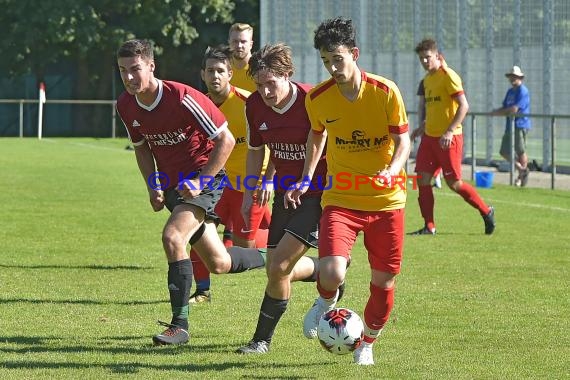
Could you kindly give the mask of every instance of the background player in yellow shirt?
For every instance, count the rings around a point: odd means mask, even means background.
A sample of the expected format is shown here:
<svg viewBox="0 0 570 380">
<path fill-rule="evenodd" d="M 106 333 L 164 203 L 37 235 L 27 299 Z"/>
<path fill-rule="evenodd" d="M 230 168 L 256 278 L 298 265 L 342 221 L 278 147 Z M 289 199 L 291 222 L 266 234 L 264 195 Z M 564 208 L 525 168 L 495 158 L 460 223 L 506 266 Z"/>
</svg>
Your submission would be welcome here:
<svg viewBox="0 0 570 380">
<path fill-rule="evenodd" d="M 402 258 L 404 231 L 404 210 L 406 199 L 406 175 L 403 167 L 410 153 L 407 115 L 401 95 L 395 83 L 385 78 L 359 70 L 357 63 L 360 53 L 351 19 L 337 18 L 322 22 L 315 32 L 314 47 L 319 51 L 323 63 L 332 78 L 318 85 L 308 93 L 305 102 L 312 128 L 307 140 L 307 155 L 303 176 L 313 177 L 316 161 L 326 144 L 327 178 L 332 178 L 332 184 L 327 184 L 322 197 L 323 214 L 320 220 L 318 298 L 305 317 L 304 333 L 307 338 L 315 338 L 318 321 L 322 314 L 335 307 L 337 299 L 337 287 L 344 281 L 347 266 L 356 237 L 362 230 L 371 270 L 370 293 L 363 313 L 365 326 L 364 342 L 354 353 L 354 362 L 359 365 L 374 365 L 372 346 L 388 319 L 393 306 L 395 277 L 399 273 Z M 300 197 L 308 188 L 299 182 L 296 190 L 287 191 L 286 200 L 295 208 L 303 201 Z"/>
<path fill-rule="evenodd" d="M 249 67 L 248 62 L 252 54 L 253 42 L 253 27 L 245 23 L 235 23 L 229 28 L 228 41 L 231 52 L 231 64 L 233 72 L 230 83 L 236 87 L 252 92 L 256 91 L 256 87 L 253 79 L 246 74 Z M 232 245 L 232 228 L 231 223 L 225 224 L 223 241 L 225 246 L 228 247 Z"/>
<path fill-rule="evenodd" d="M 249 60 L 252 56 L 253 40 L 253 28 L 251 25 L 244 23 L 234 23 L 229 30 L 228 42 L 232 52 L 231 63 L 233 71 L 233 75 L 230 81 L 233 86 L 244 89 L 250 92 L 256 92 L 256 86 L 252 78 L 246 74 L 249 67 Z"/>
<path fill-rule="evenodd" d="M 436 43 L 433 39 L 425 39 L 418 44 L 415 50 L 423 67 L 427 72 L 423 80 L 424 88 L 425 122 L 412 132 L 412 139 L 422 136 L 416 159 L 416 166 L 415 170 L 418 174 L 419 198 L 420 210 L 425 223 L 423 227 L 410 234 L 415 235 L 435 235 L 436 231 L 434 217 L 434 199 L 431 181 L 435 171 L 441 166 L 444 177 L 450 189 L 459 194 L 465 201 L 478 210 L 484 220 L 485 234 L 492 234 L 495 228 L 494 209 L 486 204 L 481 198 L 473 186 L 462 181 L 462 160 L 463 144 L 462 123 L 468 111 L 469 107 L 459 75 L 448 66 L 444 65 Z"/>
<path fill-rule="evenodd" d="M 229 48 L 221 46 L 214 48 L 208 48 L 202 60 L 201 76 L 208 89 L 208 96 L 222 112 L 227 120 L 229 129 L 235 138 L 236 143 L 225 164 L 226 178 L 223 194 L 213 210 L 221 219 L 222 224 L 233 226 L 232 240 L 235 246 L 247 248 L 263 248 L 267 246 L 268 228 L 271 216 L 268 204 L 254 204 L 247 224 L 244 220 L 239 207 L 242 203 L 246 170 L 245 163 L 248 150 L 246 138 L 245 102 L 250 92 L 230 85 L 230 80 L 233 72 L 230 63 L 230 53 Z M 197 303 L 211 300 L 210 285 L 210 273 L 196 252 L 191 249 L 190 254 L 193 267 L 193 272 L 196 283 L 196 290 L 190 297 L 190 303 Z M 268 158 L 262 165 L 262 176 L 266 173 Z M 268 175 L 272 175 L 272 166 Z"/>
</svg>

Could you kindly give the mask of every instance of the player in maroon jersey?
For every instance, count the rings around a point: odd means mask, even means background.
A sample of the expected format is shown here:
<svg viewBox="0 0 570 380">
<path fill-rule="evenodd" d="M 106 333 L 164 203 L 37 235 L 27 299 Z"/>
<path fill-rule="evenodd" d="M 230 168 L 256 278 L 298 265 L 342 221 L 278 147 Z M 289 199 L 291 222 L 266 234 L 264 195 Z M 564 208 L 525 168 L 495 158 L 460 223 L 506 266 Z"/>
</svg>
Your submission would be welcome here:
<svg viewBox="0 0 570 380">
<path fill-rule="evenodd" d="M 154 344 L 182 344 L 188 341 L 189 294 L 192 282 L 192 264 L 185 249 L 189 242 L 202 258 L 212 273 L 235 273 L 264 266 L 264 259 L 258 251 L 235 247 L 228 252 L 218 237 L 216 226 L 218 218 L 214 212 L 214 208 L 223 190 L 220 184 L 225 174 L 223 167 L 235 144 L 235 140 L 221 111 L 202 93 L 191 87 L 180 83 L 159 79 L 154 76 L 155 63 L 151 42 L 144 40 L 129 40 L 120 47 L 117 54 L 118 65 L 126 91 L 117 100 L 117 110 L 127 130 L 135 151 L 138 167 L 146 182 L 151 205 L 154 211 L 161 211 L 165 206 L 172 212 L 162 231 L 162 241 L 168 263 L 168 286 L 172 311 L 171 323 L 163 323 L 168 329 L 153 337 Z"/>
<path fill-rule="evenodd" d="M 305 146 L 310 126 L 304 103 L 305 96 L 310 86 L 291 81 L 294 70 L 290 48 L 283 44 L 265 45 L 249 59 L 248 74 L 255 80 L 257 91 L 251 94 L 246 103 L 246 113 L 248 128 L 247 138 L 249 147 L 246 170 L 248 176 L 260 176 L 267 145 L 276 173 L 275 177 L 265 181 L 257 198 L 261 203 L 267 200 L 265 188 L 269 184 L 275 191 L 268 241 L 267 270 L 268 280 L 260 310 L 256 329 L 252 340 L 236 351 L 243 354 L 267 353 L 276 326 L 287 307 L 290 297 L 292 281 L 315 281 L 318 268 L 316 258 L 303 257 L 309 248 L 317 246 L 319 220 L 321 213 L 320 201 L 326 173 L 325 159 L 323 154 L 316 169 L 312 189 L 306 193 L 302 206 L 295 209 L 286 207 L 284 200 L 286 188 L 300 179 L 305 159 Z M 253 203 L 253 190 L 246 190 L 243 197 L 242 212 L 246 221 Z M 248 187 L 256 185 L 253 177 Z"/>
</svg>

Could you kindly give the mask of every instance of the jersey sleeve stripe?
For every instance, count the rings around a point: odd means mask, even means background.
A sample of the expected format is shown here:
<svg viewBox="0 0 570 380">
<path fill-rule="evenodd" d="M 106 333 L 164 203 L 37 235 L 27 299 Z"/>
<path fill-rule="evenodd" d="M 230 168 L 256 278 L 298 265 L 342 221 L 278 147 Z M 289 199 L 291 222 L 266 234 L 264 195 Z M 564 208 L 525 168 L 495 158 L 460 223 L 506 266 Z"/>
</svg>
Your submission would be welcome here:
<svg viewBox="0 0 570 380">
<path fill-rule="evenodd" d="M 246 90 L 235 88 L 237 87 L 232 87 L 232 90 L 236 96 L 245 102 L 247 99 L 249 95 L 247 95 L 243 92 L 241 92 Z"/>
<path fill-rule="evenodd" d="M 387 94 L 389 94 L 390 90 L 388 86 L 385 84 L 367 76 L 364 78 L 366 82 L 375 86 L 379 88 L 385 92 Z"/>
<path fill-rule="evenodd" d="M 321 86 L 310 93 L 310 99 L 313 100 L 328 89 L 329 88 L 335 84 L 336 82 L 331 78 Z"/>
<path fill-rule="evenodd" d="M 192 113 L 196 118 L 200 124 L 203 129 L 207 134 L 210 138 L 215 137 L 219 132 L 216 130 L 218 129 L 213 121 L 206 113 L 202 107 L 189 95 L 185 95 L 182 102 Z"/>
<path fill-rule="evenodd" d="M 460 96 L 464 94 L 464 91 L 459 91 L 457 92 L 452 94 L 451 97 L 454 98 Z"/>
<path fill-rule="evenodd" d="M 395 126 L 389 126 L 389 133 L 396 134 L 402 134 L 408 132 L 409 129 L 408 124 L 403 124 L 405 125 Z"/>
</svg>

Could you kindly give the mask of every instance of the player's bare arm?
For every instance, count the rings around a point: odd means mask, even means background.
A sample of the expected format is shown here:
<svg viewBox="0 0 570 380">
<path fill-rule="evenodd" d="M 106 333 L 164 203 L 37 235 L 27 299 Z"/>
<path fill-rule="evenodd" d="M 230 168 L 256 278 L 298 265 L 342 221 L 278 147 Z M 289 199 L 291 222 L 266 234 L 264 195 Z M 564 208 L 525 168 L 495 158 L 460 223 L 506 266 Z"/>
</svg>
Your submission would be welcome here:
<svg viewBox="0 0 570 380">
<path fill-rule="evenodd" d="M 408 160 L 411 149 L 411 141 L 409 133 L 395 134 L 391 133 L 390 136 L 395 144 L 393 157 L 389 165 L 385 168 L 379 171 L 376 175 L 384 182 L 388 182 L 388 187 L 393 186 L 392 178 L 398 176 L 404 166 L 406 161 Z"/>
<path fill-rule="evenodd" d="M 413 130 L 411 134 L 411 140 L 413 141 L 417 138 L 422 136 L 425 132 L 425 97 L 423 96 L 419 96 L 418 99 L 418 127 Z"/>
<path fill-rule="evenodd" d="M 134 145 L 136 160 L 140 171 L 145 181 L 149 195 L 149 201 L 154 211 L 159 211 L 163 209 L 164 205 L 164 198 L 163 191 L 155 187 L 151 187 L 148 180 L 156 170 L 154 156 L 145 140 L 144 143 L 139 145 Z"/>
<path fill-rule="evenodd" d="M 469 107 L 466 97 L 463 93 L 455 98 L 459 105 L 450 125 L 444 134 L 440 137 L 440 144 L 443 149 L 449 149 L 453 138 L 453 132 L 462 122 L 467 114 Z"/>
<path fill-rule="evenodd" d="M 269 160 L 266 170 L 265 175 L 266 181 L 257 192 L 257 201 L 258 205 L 263 206 L 268 204 L 272 194 L 274 190 L 273 182 L 271 181 L 275 175 L 276 171 L 273 162 Z"/>
<path fill-rule="evenodd" d="M 520 108 L 516 105 L 512 105 L 514 106 L 500 108 L 496 109 L 491 112 L 492 115 L 499 116 L 506 116 L 517 113 L 519 109 Z"/>
<path fill-rule="evenodd" d="M 302 176 L 301 176 L 300 181 L 293 185 L 292 189 L 286 191 L 284 198 L 284 206 L 287 210 L 289 203 L 295 210 L 301 203 L 300 198 L 309 188 L 308 184 L 312 178 L 317 165 L 323 152 L 326 143 L 327 135 L 326 130 L 321 133 L 316 133 L 312 129 L 308 136 L 306 146 L 306 157 Z"/>
<path fill-rule="evenodd" d="M 250 218 L 251 208 L 253 204 L 254 200 L 253 196 L 261 173 L 266 151 L 263 145 L 260 149 L 249 149 L 247 154 L 246 163 L 245 191 L 244 192 L 241 208 L 241 213 L 246 223 Z M 269 164 L 268 166 L 268 172 L 269 170 Z"/>
<path fill-rule="evenodd" d="M 209 156 L 207 164 L 201 169 L 200 176 L 204 178 L 214 177 L 224 166 L 235 145 L 235 139 L 232 133 L 226 128 L 211 140 L 214 142 L 214 147 Z M 200 178 L 199 178 L 181 183 L 179 193 L 184 198 L 192 198 L 197 196 L 201 193 L 200 184 Z"/>
</svg>

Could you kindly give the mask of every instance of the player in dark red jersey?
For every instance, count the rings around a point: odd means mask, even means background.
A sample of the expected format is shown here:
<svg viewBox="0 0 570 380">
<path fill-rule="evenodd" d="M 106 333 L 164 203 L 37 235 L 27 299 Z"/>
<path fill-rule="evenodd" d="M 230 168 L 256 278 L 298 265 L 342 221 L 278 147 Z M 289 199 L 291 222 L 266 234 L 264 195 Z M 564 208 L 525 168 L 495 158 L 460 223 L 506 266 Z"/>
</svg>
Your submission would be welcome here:
<svg viewBox="0 0 570 380">
<path fill-rule="evenodd" d="M 188 341 L 189 294 L 192 282 L 192 264 L 185 249 L 189 242 L 202 258 L 212 273 L 235 273 L 264 266 L 264 259 L 257 250 L 248 250 L 237 247 L 227 251 L 218 236 L 216 228 L 217 217 L 214 208 L 222 193 L 220 183 L 224 176 L 224 165 L 235 144 L 235 140 L 221 111 L 202 93 L 184 84 L 154 78 L 155 62 L 151 42 L 144 40 L 129 40 L 118 49 L 117 58 L 122 80 L 126 90 L 117 100 L 117 110 L 126 127 L 135 150 L 138 167 L 146 182 L 151 205 L 154 211 L 161 211 L 165 206 L 172 212 L 162 231 L 162 240 L 168 263 L 168 286 L 172 311 L 172 319 L 165 331 L 153 337 L 154 344 L 182 344 Z"/>
<path fill-rule="evenodd" d="M 303 256 L 308 249 L 317 246 L 319 220 L 321 213 L 320 201 L 323 187 L 326 174 L 324 153 L 315 172 L 313 189 L 307 192 L 302 207 L 295 209 L 286 207 L 283 197 L 287 187 L 300 179 L 305 159 L 305 146 L 310 126 L 304 103 L 305 96 L 310 86 L 291 81 L 294 70 L 290 48 L 282 44 L 265 46 L 253 54 L 249 62 L 248 74 L 255 80 L 257 91 L 251 94 L 246 103 L 246 113 L 248 128 L 247 136 L 249 148 L 246 167 L 247 176 L 260 176 L 267 146 L 270 152 L 270 158 L 275 167 L 276 177 L 265 181 L 257 198 L 258 202 L 264 202 L 266 195 L 266 186 L 270 183 L 275 190 L 268 241 L 267 270 L 268 280 L 260 310 L 257 326 L 252 340 L 236 352 L 244 354 L 267 353 L 276 325 L 287 308 L 291 291 L 291 281 L 315 281 L 317 270 L 316 259 Z M 253 190 L 246 190 L 243 197 L 242 212 L 247 221 L 253 202 Z M 256 179 L 252 178 L 248 187 L 256 185 Z"/>
</svg>

